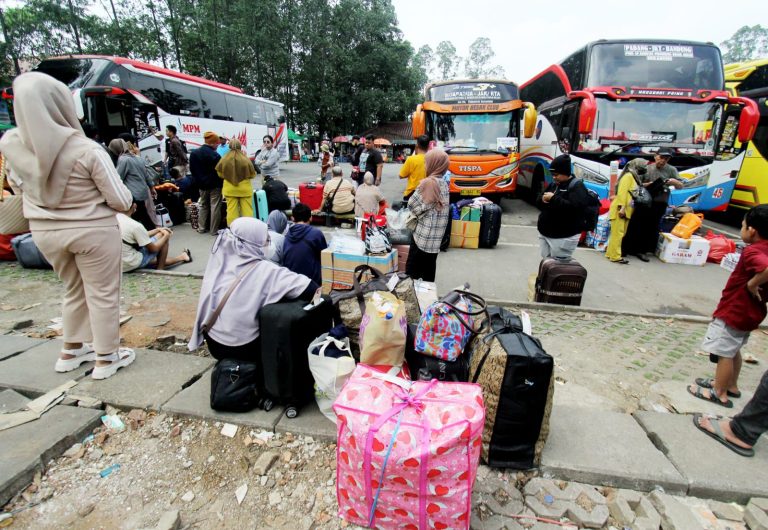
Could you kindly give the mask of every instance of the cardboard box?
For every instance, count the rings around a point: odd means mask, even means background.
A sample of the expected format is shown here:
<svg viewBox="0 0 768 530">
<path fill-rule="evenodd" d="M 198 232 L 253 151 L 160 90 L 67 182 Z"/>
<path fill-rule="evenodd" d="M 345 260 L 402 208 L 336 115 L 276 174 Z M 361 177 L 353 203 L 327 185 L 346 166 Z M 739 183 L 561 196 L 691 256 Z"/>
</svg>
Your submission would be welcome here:
<svg viewBox="0 0 768 530">
<path fill-rule="evenodd" d="M 368 265 L 385 274 L 397 271 L 398 253 L 394 248 L 390 253 L 383 255 L 360 255 L 333 253 L 330 249 L 326 249 L 321 252 L 322 293 L 327 294 L 333 289 L 349 289 L 353 286 L 354 269 L 360 265 Z M 370 275 L 366 274 L 361 281 L 370 280 Z"/>
<path fill-rule="evenodd" d="M 455 248 L 462 248 L 477 249 L 479 245 L 480 222 L 476 222 L 456 220 L 452 220 L 451 228 L 450 247 Z"/>
<path fill-rule="evenodd" d="M 481 219 L 481 209 L 479 208 L 469 206 L 465 206 L 461 208 L 460 215 L 460 220 L 462 221 L 479 222 Z"/>
<path fill-rule="evenodd" d="M 701 266 L 705 264 L 709 251 L 710 244 L 707 239 L 697 236 L 693 236 L 689 239 L 680 238 L 669 233 L 661 233 L 659 237 L 656 254 L 660 260 L 666 263 L 693 265 Z"/>
</svg>

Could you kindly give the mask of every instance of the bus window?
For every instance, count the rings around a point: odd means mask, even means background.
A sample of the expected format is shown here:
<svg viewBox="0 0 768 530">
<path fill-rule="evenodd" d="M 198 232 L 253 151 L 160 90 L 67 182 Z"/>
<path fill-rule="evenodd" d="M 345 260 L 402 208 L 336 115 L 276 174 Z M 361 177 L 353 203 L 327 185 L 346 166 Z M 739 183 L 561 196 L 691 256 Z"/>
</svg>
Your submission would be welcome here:
<svg viewBox="0 0 768 530">
<path fill-rule="evenodd" d="M 126 86 L 139 92 L 164 110 L 169 111 L 167 101 L 165 90 L 162 79 L 151 76 L 130 72 L 130 85 L 126 80 Z M 129 72 L 125 70 L 120 74 L 124 75 Z"/>
<path fill-rule="evenodd" d="M 746 91 L 768 87 L 768 64 L 757 67 L 755 70 L 750 76 L 739 84 L 738 89 L 739 93 L 743 96 Z"/>
<path fill-rule="evenodd" d="M 583 87 L 583 76 L 585 51 L 583 49 L 573 54 L 563 61 L 561 65 L 569 80 L 572 90 L 581 90 Z"/>
<path fill-rule="evenodd" d="M 229 120 L 229 114 L 228 112 L 224 94 L 213 90 L 201 89 L 204 117 L 207 118 L 222 120 Z"/>
<path fill-rule="evenodd" d="M 165 110 L 172 114 L 195 117 L 200 117 L 200 95 L 197 87 L 171 81 L 164 80 L 165 92 L 168 106 Z"/>
<path fill-rule="evenodd" d="M 566 96 L 565 89 L 560 79 L 553 72 L 548 72 L 521 89 L 521 99 L 532 102 L 537 108 L 544 103 L 561 96 Z"/>
<path fill-rule="evenodd" d="M 264 107 L 263 103 L 258 101 L 247 99 L 248 116 L 249 122 L 262 125 L 266 125 L 266 119 Z"/>
<path fill-rule="evenodd" d="M 225 95 L 229 115 L 231 120 L 238 122 L 246 123 L 248 120 L 248 112 L 245 98 L 235 96 Z"/>
</svg>

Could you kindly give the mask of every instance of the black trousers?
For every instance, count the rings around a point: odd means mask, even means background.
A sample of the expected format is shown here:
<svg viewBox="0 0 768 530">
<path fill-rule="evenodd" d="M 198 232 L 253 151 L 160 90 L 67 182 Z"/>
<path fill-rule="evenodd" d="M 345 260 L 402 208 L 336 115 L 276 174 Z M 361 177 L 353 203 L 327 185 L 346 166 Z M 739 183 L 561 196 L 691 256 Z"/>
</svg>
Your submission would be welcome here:
<svg viewBox="0 0 768 530">
<path fill-rule="evenodd" d="M 752 398 L 745 406 L 741 412 L 732 418 L 731 425 L 734 434 L 741 440 L 750 445 L 754 445 L 763 433 L 768 432 L 768 370 L 763 375 L 759 384 Z"/>
<path fill-rule="evenodd" d="M 136 201 L 136 205 L 137 207 L 136 212 L 132 215 L 133 219 L 137 221 L 143 225 L 147 231 L 153 230 L 158 227 L 154 223 L 150 218 L 144 201 Z"/>
<path fill-rule="evenodd" d="M 622 255 L 634 255 L 642 253 L 654 253 L 656 249 L 658 241 L 660 221 L 664 214 L 667 207 L 666 203 L 654 202 L 648 207 L 638 207 L 634 209 L 628 227 L 627 231 L 622 241 Z"/>
<path fill-rule="evenodd" d="M 413 240 L 410 245 L 408 258 L 406 264 L 406 274 L 412 278 L 431 282 L 435 281 L 437 254 L 428 253 L 421 250 Z"/>
</svg>

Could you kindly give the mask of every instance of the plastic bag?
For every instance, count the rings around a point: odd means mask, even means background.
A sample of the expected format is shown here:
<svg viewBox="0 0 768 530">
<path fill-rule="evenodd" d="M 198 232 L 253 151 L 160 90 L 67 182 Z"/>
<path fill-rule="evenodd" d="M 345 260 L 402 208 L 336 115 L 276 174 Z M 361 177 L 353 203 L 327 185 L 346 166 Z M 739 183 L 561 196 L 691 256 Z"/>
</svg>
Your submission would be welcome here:
<svg viewBox="0 0 768 530">
<path fill-rule="evenodd" d="M 351 375 L 355 368 L 355 362 L 350 349 L 350 342 L 343 324 L 335 327 L 328 333 L 322 335 L 313 341 L 308 348 L 308 359 L 309 367 L 315 381 L 315 398 L 321 412 L 330 420 L 336 423 L 336 416 L 332 409 L 332 405 L 344 385 Z"/>
<path fill-rule="evenodd" d="M 684 239 L 690 239 L 693 234 L 698 230 L 702 223 L 704 218 L 703 214 L 686 213 L 672 230 L 672 235 Z"/>
<path fill-rule="evenodd" d="M 721 234 L 715 234 L 713 231 L 709 230 L 705 236 L 706 239 L 710 241 L 710 249 L 707 258 L 707 262 L 721 263 L 722 259 L 728 254 L 736 251 L 736 242 Z"/>
<path fill-rule="evenodd" d="M 365 255 L 366 246 L 364 242 L 357 238 L 349 235 L 338 233 L 339 234 L 334 234 L 330 241 L 329 248 L 333 253 L 337 253 L 357 255 Z"/>
<path fill-rule="evenodd" d="M 390 243 L 394 245 L 405 245 L 410 244 L 412 229 L 407 224 L 410 212 L 406 207 L 398 211 L 388 208 L 386 211 L 387 227 L 388 227 Z"/>
<path fill-rule="evenodd" d="M 391 252 L 392 248 L 389 238 L 385 229 L 374 223 L 368 223 L 365 233 L 365 252 L 368 254 L 383 254 Z"/>
</svg>

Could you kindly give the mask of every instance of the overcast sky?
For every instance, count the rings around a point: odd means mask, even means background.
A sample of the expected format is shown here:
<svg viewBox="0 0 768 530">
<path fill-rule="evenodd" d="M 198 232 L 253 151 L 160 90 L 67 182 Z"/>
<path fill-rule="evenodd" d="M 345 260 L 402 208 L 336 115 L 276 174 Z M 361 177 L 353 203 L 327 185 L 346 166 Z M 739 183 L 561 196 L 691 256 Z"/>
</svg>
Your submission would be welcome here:
<svg viewBox="0 0 768 530">
<path fill-rule="evenodd" d="M 440 41 L 450 40 L 460 56 L 466 56 L 470 44 L 478 37 L 489 37 L 496 55 L 492 63 L 502 66 L 508 79 L 521 83 L 553 63 L 557 62 L 588 42 L 603 38 L 645 38 L 695 40 L 719 44 L 733 35 L 741 26 L 768 25 L 768 2 L 762 0 L 677 2 L 673 0 L 644 0 L 640 2 L 587 2 L 556 0 L 520 2 L 513 0 L 392 0 L 396 10 L 400 28 L 415 49 L 427 44 L 434 50 Z"/>
</svg>

